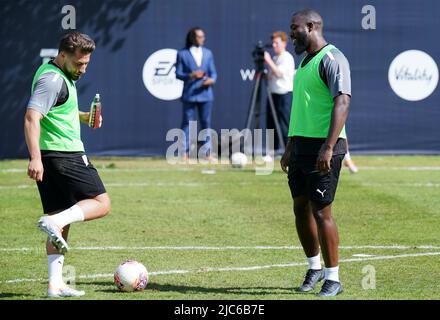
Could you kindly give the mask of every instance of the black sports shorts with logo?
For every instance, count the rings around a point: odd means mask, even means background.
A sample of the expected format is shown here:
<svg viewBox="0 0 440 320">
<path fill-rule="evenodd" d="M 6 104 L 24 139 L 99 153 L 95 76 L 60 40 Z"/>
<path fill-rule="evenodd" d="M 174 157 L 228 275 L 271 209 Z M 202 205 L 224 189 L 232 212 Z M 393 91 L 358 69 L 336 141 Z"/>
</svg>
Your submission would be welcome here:
<svg viewBox="0 0 440 320">
<path fill-rule="evenodd" d="M 335 197 L 339 176 L 346 150 L 346 143 L 344 139 L 339 139 L 334 149 L 334 154 L 331 160 L 330 172 L 320 172 L 317 168 L 317 154 L 323 141 L 315 140 L 315 146 L 311 143 L 312 148 L 310 148 L 310 143 L 308 143 L 308 147 L 304 148 L 304 140 L 295 139 L 296 145 L 294 147 L 289 160 L 288 171 L 288 182 L 292 197 L 307 196 L 313 202 L 321 206 L 325 206 L 332 203 Z M 311 149 L 315 152 L 304 152 L 307 148 Z M 307 139 L 306 142 L 310 142 L 310 138 Z"/>
<path fill-rule="evenodd" d="M 50 213 L 55 211 L 64 210 L 74 205 L 81 200 L 93 198 L 106 192 L 105 188 L 99 176 L 97 171 L 88 158 L 83 152 L 69 152 L 47 151 L 42 151 L 42 161 L 44 170 L 43 177 L 43 181 L 37 183 L 43 207 L 44 213 Z"/>
</svg>

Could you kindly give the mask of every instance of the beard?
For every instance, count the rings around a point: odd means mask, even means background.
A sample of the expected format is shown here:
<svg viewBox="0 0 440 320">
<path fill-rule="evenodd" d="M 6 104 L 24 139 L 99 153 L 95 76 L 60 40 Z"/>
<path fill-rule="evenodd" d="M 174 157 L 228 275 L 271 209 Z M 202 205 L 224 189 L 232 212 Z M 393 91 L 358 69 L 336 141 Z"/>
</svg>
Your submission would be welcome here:
<svg viewBox="0 0 440 320">
<path fill-rule="evenodd" d="M 295 39 L 294 45 L 295 53 L 299 55 L 303 53 L 308 48 L 309 44 L 309 40 L 305 31 L 298 33 L 298 35 Z"/>
<path fill-rule="evenodd" d="M 79 75 L 72 74 L 71 73 L 70 78 L 75 81 L 79 80 L 81 76 Z"/>
<path fill-rule="evenodd" d="M 64 63 L 63 68 L 62 68 L 65 73 L 71 80 L 75 81 L 79 80 L 80 77 L 81 79 L 82 74 L 78 74 L 68 68 L 70 67 L 66 64 L 68 63 Z"/>
</svg>

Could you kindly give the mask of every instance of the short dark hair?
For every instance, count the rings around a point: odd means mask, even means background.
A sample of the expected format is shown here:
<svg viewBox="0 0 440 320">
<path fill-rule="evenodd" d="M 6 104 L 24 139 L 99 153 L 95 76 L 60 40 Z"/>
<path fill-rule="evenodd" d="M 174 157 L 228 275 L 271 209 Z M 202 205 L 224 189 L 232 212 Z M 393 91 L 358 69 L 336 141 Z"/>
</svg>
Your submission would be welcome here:
<svg viewBox="0 0 440 320">
<path fill-rule="evenodd" d="M 313 23 L 318 26 L 318 30 L 322 31 L 324 24 L 323 19 L 320 14 L 316 11 L 312 9 L 305 9 L 294 13 L 293 15 L 294 19 L 296 17 L 300 17 L 304 18 L 306 23 Z"/>
<path fill-rule="evenodd" d="M 87 35 L 76 31 L 72 31 L 65 34 L 61 39 L 59 45 L 59 52 L 63 51 L 73 55 L 78 48 L 81 53 L 85 54 L 92 53 L 95 49 L 95 42 Z"/>
<path fill-rule="evenodd" d="M 204 31 L 199 27 L 194 27 L 188 31 L 186 38 L 186 42 L 185 47 L 188 48 L 188 49 L 196 44 L 196 31 L 200 30 Z"/>
</svg>

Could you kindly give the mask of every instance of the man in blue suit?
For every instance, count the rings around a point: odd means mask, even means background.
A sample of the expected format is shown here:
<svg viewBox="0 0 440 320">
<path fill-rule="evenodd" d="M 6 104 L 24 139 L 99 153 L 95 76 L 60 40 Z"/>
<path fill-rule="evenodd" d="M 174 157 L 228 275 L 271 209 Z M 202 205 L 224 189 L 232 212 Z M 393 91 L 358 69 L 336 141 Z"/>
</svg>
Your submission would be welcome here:
<svg viewBox="0 0 440 320">
<path fill-rule="evenodd" d="M 186 39 L 186 47 L 178 52 L 176 64 L 176 77 L 185 82 L 181 99 L 183 103 L 183 115 L 182 128 L 185 133 L 185 153 L 184 158 L 186 161 L 189 157 L 189 150 L 190 146 L 189 137 L 189 122 L 197 120 L 197 112 L 198 112 L 202 129 L 211 129 L 211 116 L 214 98 L 213 93 L 213 86 L 216 80 L 217 76 L 213 55 L 211 51 L 203 46 L 205 41 L 205 36 L 204 31 L 200 28 L 196 27 L 191 29 L 188 33 Z M 212 159 L 210 139 L 209 135 L 206 141 L 209 145 L 209 150 L 206 155 L 207 160 Z"/>
</svg>

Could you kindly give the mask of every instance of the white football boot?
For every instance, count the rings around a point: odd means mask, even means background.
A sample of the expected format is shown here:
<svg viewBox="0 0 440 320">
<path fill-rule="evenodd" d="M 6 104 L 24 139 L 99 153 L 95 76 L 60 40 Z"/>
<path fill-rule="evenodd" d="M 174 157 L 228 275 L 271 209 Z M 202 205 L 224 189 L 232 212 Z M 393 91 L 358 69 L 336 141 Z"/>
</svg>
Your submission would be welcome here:
<svg viewBox="0 0 440 320">
<path fill-rule="evenodd" d="M 66 285 L 60 288 L 53 288 L 53 287 L 49 285 L 48 292 L 48 297 L 51 298 L 70 297 L 79 297 L 85 295 L 85 291 L 74 290 L 76 289 L 71 288 Z"/>
<path fill-rule="evenodd" d="M 344 161 L 344 165 L 349 168 L 350 173 L 357 173 L 359 171 L 357 167 L 354 162 L 350 159 L 345 159 Z"/>
<path fill-rule="evenodd" d="M 48 234 L 49 238 L 51 242 L 54 246 L 56 248 L 63 253 L 68 252 L 69 248 L 67 243 L 62 236 L 61 231 L 61 229 L 55 224 L 51 218 L 47 216 L 44 216 L 39 219 L 38 224 L 39 229 L 47 234 Z"/>
</svg>

